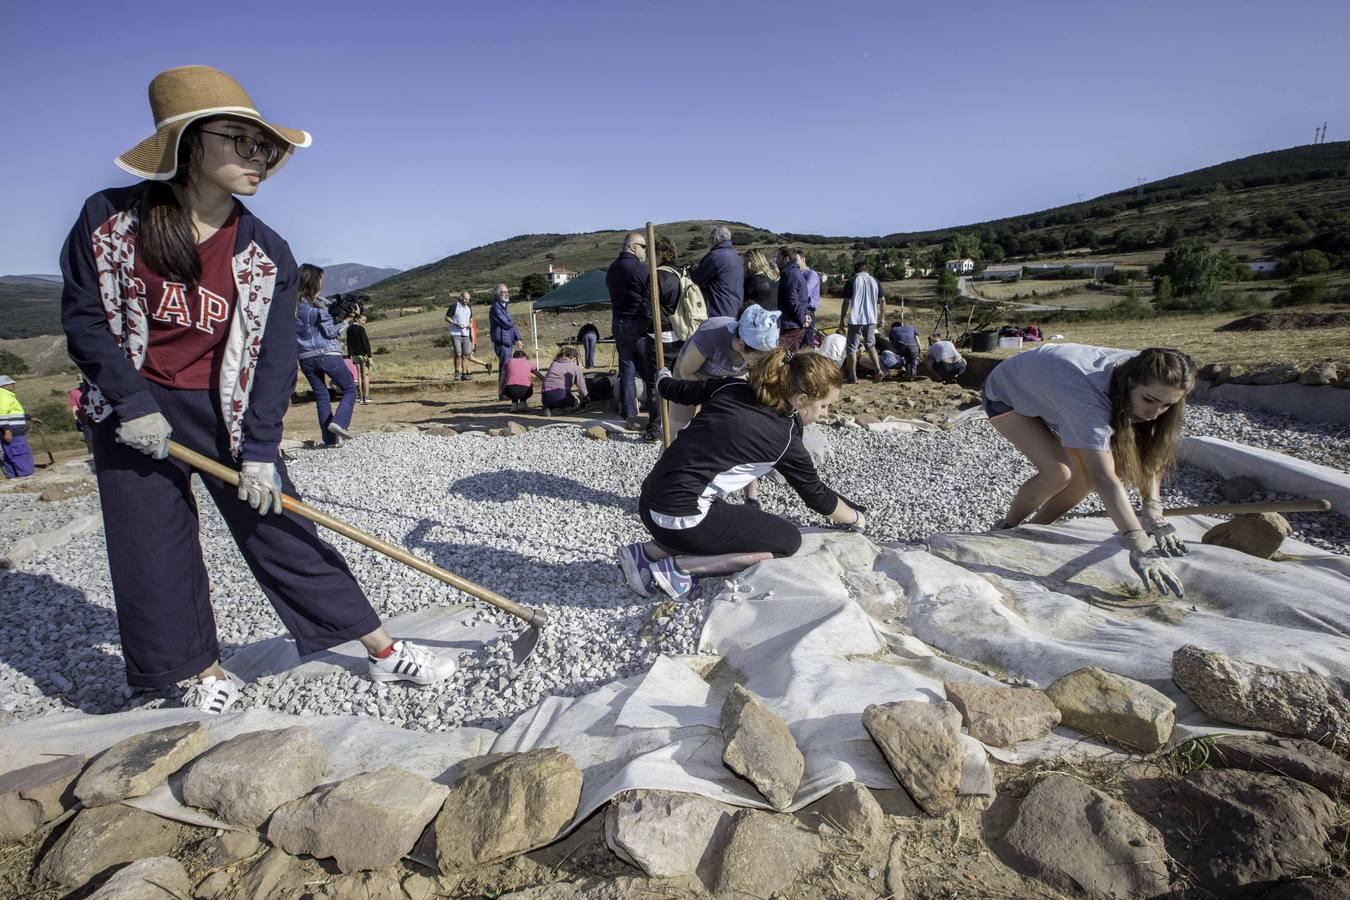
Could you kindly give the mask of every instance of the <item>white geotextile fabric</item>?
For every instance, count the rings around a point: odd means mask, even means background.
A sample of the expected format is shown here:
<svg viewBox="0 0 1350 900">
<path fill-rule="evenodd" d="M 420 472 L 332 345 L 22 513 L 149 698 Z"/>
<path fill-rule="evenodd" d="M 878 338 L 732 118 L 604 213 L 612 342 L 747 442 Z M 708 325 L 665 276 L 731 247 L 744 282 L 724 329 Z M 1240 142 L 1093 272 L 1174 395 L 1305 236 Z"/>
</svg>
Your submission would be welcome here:
<svg viewBox="0 0 1350 900">
<path fill-rule="evenodd" d="M 1267 490 L 1310 498 L 1330 500 L 1333 510 L 1350 517 L 1350 475 L 1330 467 L 1298 459 L 1282 453 L 1211 437 L 1185 437 L 1178 443 L 1178 460 L 1214 473 L 1223 479 L 1244 475 L 1254 477 Z"/>
<path fill-rule="evenodd" d="M 343 670 L 359 674 L 367 670 L 367 653 L 357 639 L 310 656 L 301 661 L 293 638 L 283 635 L 244 646 L 223 661 L 224 667 L 243 682 L 250 682 L 267 675 L 274 675 L 283 680 L 303 680 L 323 677 Z M 386 621 L 385 626 L 394 637 L 407 636 L 418 644 L 437 653 L 463 654 L 472 652 L 486 642 L 513 634 L 509 629 L 488 621 L 478 621 L 478 612 L 473 605 L 465 603 L 444 607 L 437 607 L 398 616 Z"/>
<path fill-rule="evenodd" d="M 558 746 L 573 757 L 586 775 L 576 824 L 621 790 L 636 788 L 689 791 L 741 806 L 764 806 L 758 792 L 721 765 L 720 708 L 730 685 L 742 682 L 785 719 L 806 759 L 806 772 L 794 806 L 799 808 L 846 780 L 893 789 L 898 784 L 860 723 L 868 703 L 941 699 L 944 680 L 1029 679 L 1043 687 L 1073 669 L 1092 664 L 1151 684 L 1178 701 L 1179 726 L 1174 741 L 1215 729 L 1170 682 L 1170 653 L 1190 642 L 1282 668 L 1303 669 L 1350 683 L 1350 561 L 1287 539 L 1282 550 L 1291 558 L 1273 563 L 1197 542 L 1213 519 L 1176 520 L 1192 554 L 1174 565 L 1188 587 L 1188 598 L 1135 607 L 1134 577 L 1105 520 L 1079 520 L 1063 526 L 1029 527 L 994 534 L 936 536 L 929 551 L 878 547 L 862 536 L 833 532 L 807 534 L 798 556 L 760 564 L 727 583 L 710 607 L 698 658 L 660 660 L 649 672 L 613 683 L 578 698 L 552 697 L 522 715 L 500 736 L 474 728 L 427 735 L 360 718 L 302 718 L 255 710 L 207 720 L 214 742 L 242 731 L 304 723 L 331 751 L 330 781 L 386 765 L 398 765 L 442 781 L 452 780 L 454 762 L 481 753 Z M 199 717 L 185 710 L 160 710 L 94 717 L 69 712 L 0 729 L 0 756 L 7 770 L 69 752 L 93 753 L 134 732 Z M 1018 762 L 1063 754 L 1111 752 L 1065 728 L 1042 740 L 990 753 Z M 984 747 L 968 737 L 962 793 L 986 793 L 993 785 Z M 175 802 L 170 785 L 136 803 L 163 815 L 195 822 L 203 819 Z"/>
</svg>

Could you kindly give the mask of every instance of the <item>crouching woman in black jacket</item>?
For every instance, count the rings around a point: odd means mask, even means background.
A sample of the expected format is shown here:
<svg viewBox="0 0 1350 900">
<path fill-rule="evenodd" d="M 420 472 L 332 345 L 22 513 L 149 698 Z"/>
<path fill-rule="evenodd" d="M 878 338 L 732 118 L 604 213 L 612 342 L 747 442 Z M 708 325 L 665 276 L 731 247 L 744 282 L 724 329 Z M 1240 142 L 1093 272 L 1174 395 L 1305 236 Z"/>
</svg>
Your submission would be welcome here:
<svg viewBox="0 0 1350 900">
<path fill-rule="evenodd" d="M 865 524 L 862 513 L 821 482 L 802 440 L 803 428 L 819 419 L 839 395 L 842 378 L 839 368 L 816 354 L 800 354 L 787 361 L 782 347 L 769 353 L 750 370 L 748 382 L 734 377 L 695 382 L 675 380 L 665 368 L 657 375 L 657 391 L 668 401 L 703 408 L 662 455 L 642 486 L 638 512 L 654 540 L 619 547 L 616 555 L 630 589 L 647 597 L 653 585 L 674 599 L 691 591 L 695 575 L 729 574 L 770 558 L 792 556 L 801 546 L 801 533 L 792 522 L 753 507 L 723 502 L 726 497 L 776 468 L 810 508 L 837 523 L 861 529 Z"/>
</svg>

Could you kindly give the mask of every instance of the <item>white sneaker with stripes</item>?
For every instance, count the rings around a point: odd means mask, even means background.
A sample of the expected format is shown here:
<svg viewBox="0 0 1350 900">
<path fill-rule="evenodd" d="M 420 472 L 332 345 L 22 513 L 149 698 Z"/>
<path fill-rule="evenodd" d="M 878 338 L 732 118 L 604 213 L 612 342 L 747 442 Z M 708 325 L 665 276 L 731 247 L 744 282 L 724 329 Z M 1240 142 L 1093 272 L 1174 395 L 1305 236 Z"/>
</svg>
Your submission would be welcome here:
<svg viewBox="0 0 1350 900">
<path fill-rule="evenodd" d="M 191 686 L 184 695 L 182 701 L 184 707 L 195 708 L 208 714 L 217 715 L 225 712 L 240 698 L 241 692 L 229 678 L 220 679 L 213 676 L 207 676 Z"/>
<path fill-rule="evenodd" d="M 382 659 L 368 655 L 369 675 L 374 682 L 408 681 L 421 686 L 425 686 L 444 680 L 454 673 L 456 665 L 452 657 L 439 657 L 430 651 L 403 640 L 394 641 L 392 654 Z"/>
</svg>

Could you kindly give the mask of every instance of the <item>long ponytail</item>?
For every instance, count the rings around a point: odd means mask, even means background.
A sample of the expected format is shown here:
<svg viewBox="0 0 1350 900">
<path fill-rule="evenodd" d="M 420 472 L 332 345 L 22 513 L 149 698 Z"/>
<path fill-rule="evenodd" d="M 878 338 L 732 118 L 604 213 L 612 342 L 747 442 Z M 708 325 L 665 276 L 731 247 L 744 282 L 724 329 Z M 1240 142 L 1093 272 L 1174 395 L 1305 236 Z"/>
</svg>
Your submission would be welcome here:
<svg viewBox="0 0 1350 900">
<path fill-rule="evenodd" d="M 797 394 L 805 394 L 808 400 L 815 400 L 825 396 L 833 389 L 843 385 L 842 371 L 828 358 L 816 353 L 795 353 L 789 361 L 785 349 L 780 346 L 767 353 L 752 365 L 747 377 L 755 391 L 758 401 L 786 415 L 794 411 L 788 399 Z"/>
<path fill-rule="evenodd" d="M 1126 483 L 1142 489 L 1154 476 L 1161 477 L 1172 468 L 1185 414 L 1186 397 L 1195 385 L 1196 365 L 1187 354 L 1174 349 L 1149 348 L 1118 365 L 1113 373 L 1109 389 L 1113 430 L 1111 448 L 1118 476 Z M 1158 384 L 1183 391 L 1182 398 L 1152 421 L 1136 422 L 1131 416 L 1129 391 L 1140 384 Z"/>
<path fill-rule="evenodd" d="M 174 189 L 185 187 L 190 183 L 201 156 L 200 136 L 195 123 L 184 130 L 179 142 L 177 171 L 172 181 L 147 181 L 141 185 L 136 202 L 138 229 L 136 244 L 139 257 L 150 270 L 163 278 L 195 285 L 201 278 L 201 261 L 197 250 L 195 230 Z"/>
</svg>

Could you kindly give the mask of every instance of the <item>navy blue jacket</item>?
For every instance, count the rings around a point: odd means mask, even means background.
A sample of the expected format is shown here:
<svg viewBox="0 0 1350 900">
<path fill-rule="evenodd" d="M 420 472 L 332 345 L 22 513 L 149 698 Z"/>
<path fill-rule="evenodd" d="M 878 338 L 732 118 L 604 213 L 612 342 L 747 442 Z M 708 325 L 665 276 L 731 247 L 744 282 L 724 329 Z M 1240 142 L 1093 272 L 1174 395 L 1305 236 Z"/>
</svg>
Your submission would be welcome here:
<svg viewBox="0 0 1350 900">
<path fill-rule="evenodd" d="M 491 342 L 496 346 L 513 346 L 520 338 L 513 319 L 509 311 L 509 304 L 498 302 L 495 298 L 491 304 L 489 316 Z"/>
<path fill-rule="evenodd" d="M 607 268 L 606 283 L 612 307 L 612 317 L 616 320 L 633 320 L 641 322 L 650 319 L 649 274 L 648 264 L 630 253 L 624 252 Z"/>
<path fill-rule="evenodd" d="M 784 332 L 804 328 L 810 314 L 809 294 L 803 271 L 794 261 L 780 270 L 778 285 L 777 305 L 782 314 L 780 321 L 780 330 Z"/>
<path fill-rule="evenodd" d="M 144 299 L 129 295 L 135 247 L 134 209 L 138 186 L 105 190 L 88 198 L 62 250 L 63 293 L 61 315 L 69 355 L 91 386 L 84 407 L 95 422 L 113 413 L 124 422 L 159 410 L 148 385 L 132 355 L 142 350 L 146 336 L 140 323 L 127 321 L 148 315 Z M 228 341 L 237 348 L 218 377 L 218 390 L 229 399 L 226 427 L 232 452 L 246 460 L 275 462 L 283 421 L 296 381 L 296 306 L 298 269 L 287 243 L 240 203 L 234 261 L 243 294 L 236 300 L 249 314 L 235 315 Z M 111 270 L 108 278 L 100 278 L 99 264 Z"/>
<path fill-rule="evenodd" d="M 909 344 L 917 346 L 918 342 L 916 329 L 912 325 L 904 324 L 905 325 L 897 324 L 891 327 L 889 332 L 891 340 L 893 344 Z"/>
<path fill-rule="evenodd" d="M 708 318 L 723 316 L 736 318 L 740 313 L 743 304 L 745 275 L 743 262 L 729 241 L 722 241 L 701 259 L 690 277 L 700 289 L 707 307 Z"/>
</svg>

